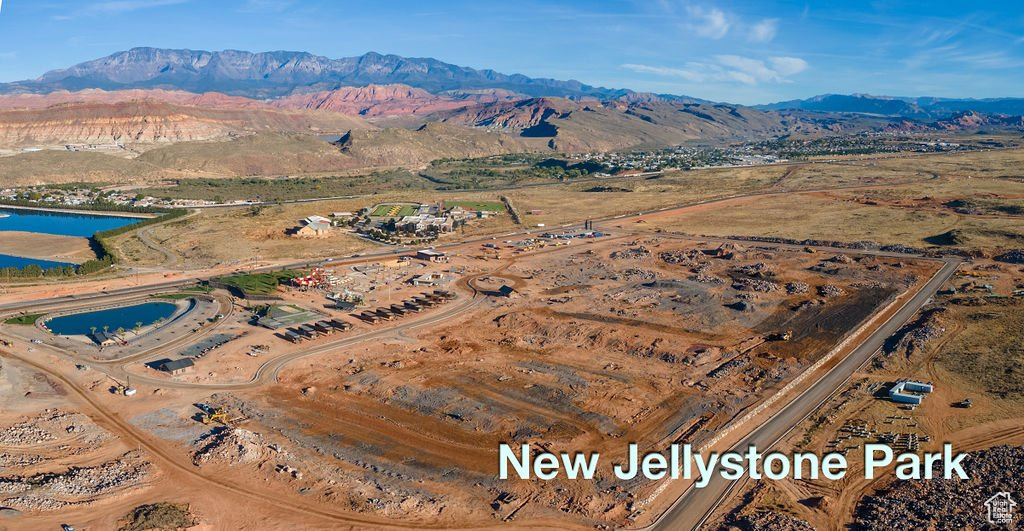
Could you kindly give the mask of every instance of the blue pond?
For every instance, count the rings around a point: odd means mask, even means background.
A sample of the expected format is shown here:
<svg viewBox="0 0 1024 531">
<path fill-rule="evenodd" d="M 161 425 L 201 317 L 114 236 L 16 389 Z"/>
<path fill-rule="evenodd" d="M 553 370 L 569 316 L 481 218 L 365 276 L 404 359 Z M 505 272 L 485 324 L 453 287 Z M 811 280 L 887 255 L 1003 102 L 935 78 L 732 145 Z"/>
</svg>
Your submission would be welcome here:
<svg viewBox="0 0 1024 531">
<path fill-rule="evenodd" d="M 65 263 L 43 260 L 18 257 L 0 254 L 0 269 L 10 267 L 21 269 L 29 265 L 35 264 L 44 269 L 48 269 L 60 266 L 69 265 Z"/>
<path fill-rule="evenodd" d="M 136 223 L 139 218 L 53 212 L 38 210 L 7 209 L 0 207 L 0 239 L 4 231 L 18 231 L 80 237 L 89 237 L 98 232 Z M 18 257 L 0 254 L 0 268 L 9 267 L 22 268 L 34 263 L 45 269 L 67 264 L 58 262 Z"/>
<path fill-rule="evenodd" d="M 0 207 L 0 231 L 19 231 L 82 237 L 89 237 L 98 232 L 136 223 L 140 218 L 56 212 L 33 210 L 7 209 Z"/>
<path fill-rule="evenodd" d="M 164 302 L 150 302 L 131 306 L 70 315 L 53 318 L 46 323 L 47 327 L 54 333 L 60 335 L 90 335 L 92 326 L 101 331 L 106 326 L 108 330 L 112 332 L 120 328 L 131 331 L 140 321 L 143 327 L 154 323 L 160 319 L 166 319 L 172 315 L 177 308 L 175 304 Z"/>
</svg>

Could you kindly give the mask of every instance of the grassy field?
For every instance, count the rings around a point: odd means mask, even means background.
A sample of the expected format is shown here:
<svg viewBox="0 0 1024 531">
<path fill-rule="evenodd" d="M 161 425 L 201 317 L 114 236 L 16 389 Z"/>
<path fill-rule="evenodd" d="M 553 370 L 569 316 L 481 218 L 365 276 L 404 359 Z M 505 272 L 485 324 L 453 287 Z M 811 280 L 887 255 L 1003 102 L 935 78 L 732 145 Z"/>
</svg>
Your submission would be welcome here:
<svg viewBox="0 0 1024 531">
<path fill-rule="evenodd" d="M 278 286 L 289 281 L 294 278 L 306 275 L 309 272 L 301 271 L 280 271 L 282 272 L 264 273 L 260 273 L 219 277 L 213 281 L 237 288 L 245 294 L 258 295 L 270 295 L 276 292 Z"/>
<path fill-rule="evenodd" d="M 471 210 L 489 212 L 500 212 L 505 210 L 504 204 L 500 202 L 489 202 L 467 201 L 450 201 L 445 203 L 447 207 L 462 207 Z"/>
<path fill-rule="evenodd" d="M 993 193 L 1005 198 L 1024 197 L 1024 182 L 1008 178 L 1024 165 L 1024 150 L 824 164 L 732 168 L 671 172 L 659 177 L 632 177 L 609 180 L 601 188 L 592 183 L 571 183 L 504 191 L 521 213 L 536 209 L 543 213 L 523 216 L 525 227 L 543 223 L 550 227 L 565 223 L 624 214 L 707 199 L 761 191 L 810 190 L 840 186 L 874 185 L 865 189 L 835 191 L 807 196 L 777 196 L 734 208 L 700 211 L 680 218 L 652 220 L 646 227 L 711 234 L 776 235 L 798 238 L 819 237 L 852 241 L 870 238 L 882 243 L 925 245 L 924 239 L 956 228 L 968 232 L 970 246 L 989 247 L 1021 246 L 1019 219 L 960 216 L 950 209 L 919 209 L 865 204 L 852 199 L 870 194 L 917 199 L 928 195 L 969 198 Z M 495 202 L 494 191 L 435 191 L 407 192 L 382 190 L 371 197 L 271 206 L 255 212 L 242 208 L 205 211 L 194 217 L 152 228 L 152 238 L 180 255 L 189 267 L 241 263 L 257 255 L 263 260 L 291 260 L 353 254 L 374 245 L 345 231 L 335 231 L 328 239 L 306 240 L 288 237 L 285 232 L 307 215 L 359 210 L 371 205 L 416 201 L 424 203 L 443 201 L 447 204 Z M 462 237 L 498 233 L 517 228 L 507 215 L 465 224 L 457 233 Z M 152 253 L 130 241 L 118 242 L 141 260 L 159 260 Z"/>
<path fill-rule="evenodd" d="M 412 205 L 382 204 L 373 209 L 370 215 L 373 217 L 400 217 L 409 216 L 415 214 L 417 207 Z"/>
<path fill-rule="evenodd" d="M 29 314 L 25 315 L 7 319 L 4 324 L 17 325 L 33 325 L 35 322 L 37 320 L 45 314 Z"/>
</svg>

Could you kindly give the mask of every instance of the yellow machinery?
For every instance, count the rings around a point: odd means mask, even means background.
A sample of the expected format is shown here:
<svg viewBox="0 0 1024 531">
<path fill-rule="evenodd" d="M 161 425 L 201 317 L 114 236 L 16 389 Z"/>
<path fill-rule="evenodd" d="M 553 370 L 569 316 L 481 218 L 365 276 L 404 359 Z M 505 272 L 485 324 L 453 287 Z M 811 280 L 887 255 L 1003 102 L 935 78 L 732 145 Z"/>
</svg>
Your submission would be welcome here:
<svg viewBox="0 0 1024 531">
<path fill-rule="evenodd" d="M 221 423 L 226 425 L 228 422 L 228 413 L 223 407 L 217 407 L 219 408 L 208 409 L 202 419 L 203 424 Z"/>
<path fill-rule="evenodd" d="M 768 337 L 768 340 L 773 341 L 790 341 L 793 336 L 793 330 L 787 330 L 786 332 L 773 334 Z"/>
</svg>

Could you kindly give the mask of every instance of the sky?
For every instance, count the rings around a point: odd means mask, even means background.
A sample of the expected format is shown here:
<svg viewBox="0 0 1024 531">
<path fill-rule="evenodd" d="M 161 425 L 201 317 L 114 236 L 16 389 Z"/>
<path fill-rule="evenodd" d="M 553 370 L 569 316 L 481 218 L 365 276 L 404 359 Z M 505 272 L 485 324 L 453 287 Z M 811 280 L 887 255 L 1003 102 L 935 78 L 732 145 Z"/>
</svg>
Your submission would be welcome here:
<svg viewBox="0 0 1024 531">
<path fill-rule="evenodd" d="M 1012 1 L 835 1 L 545 0 L 436 0 L 432 1 L 380 0 L 0 0 L 0 81 L 31 79 L 49 71 L 138 46 L 202 50 L 305 51 L 333 58 L 360 55 L 369 51 L 415 57 L 432 57 L 449 63 L 537 77 L 578 80 L 591 85 L 684 95 L 743 104 L 765 103 L 829 93 L 951 97 L 1024 97 L 1024 8 Z"/>
</svg>

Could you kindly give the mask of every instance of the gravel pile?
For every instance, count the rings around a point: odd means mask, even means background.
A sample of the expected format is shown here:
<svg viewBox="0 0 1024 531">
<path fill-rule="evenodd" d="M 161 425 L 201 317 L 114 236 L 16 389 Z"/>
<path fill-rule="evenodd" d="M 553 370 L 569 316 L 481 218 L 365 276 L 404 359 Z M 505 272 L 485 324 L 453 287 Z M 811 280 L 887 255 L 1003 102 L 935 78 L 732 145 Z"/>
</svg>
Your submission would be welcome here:
<svg viewBox="0 0 1024 531">
<path fill-rule="evenodd" d="M 759 278 L 769 278 L 774 276 L 775 272 L 773 267 L 763 262 L 757 262 L 757 263 L 733 268 L 733 271 L 747 276 Z"/>
<path fill-rule="evenodd" d="M 680 250 L 663 252 L 659 254 L 659 258 L 666 263 L 676 265 L 676 264 L 689 265 L 695 264 L 701 261 L 705 254 L 700 251 L 695 249 L 689 250 Z"/>
<path fill-rule="evenodd" d="M 818 287 L 817 292 L 820 296 L 825 297 L 835 297 L 845 295 L 846 291 L 837 286 L 831 284 L 827 284 Z"/>
<path fill-rule="evenodd" d="M 747 291 L 767 293 L 779 291 L 781 288 L 778 284 L 770 281 L 755 279 L 745 279 L 739 279 L 734 281 L 732 287 L 739 291 Z"/>
<path fill-rule="evenodd" d="M 793 295 L 794 294 L 804 294 L 808 293 L 809 289 L 809 284 L 802 282 L 790 282 L 785 285 L 787 294 Z"/>
<path fill-rule="evenodd" d="M 638 260 L 650 256 L 651 252 L 649 249 L 642 245 L 640 246 L 619 251 L 615 251 L 611 253 L 610 258 L 616 260 L 629 259 Z"/>
<path fill-rule="evenodd" d="M 724 279 L 715 275 L 705 272 L 699 272 L 691 278 L 692 280 L 703 283 L 717 285 L 721 285 L 725 283 Z"/>
</svg>

